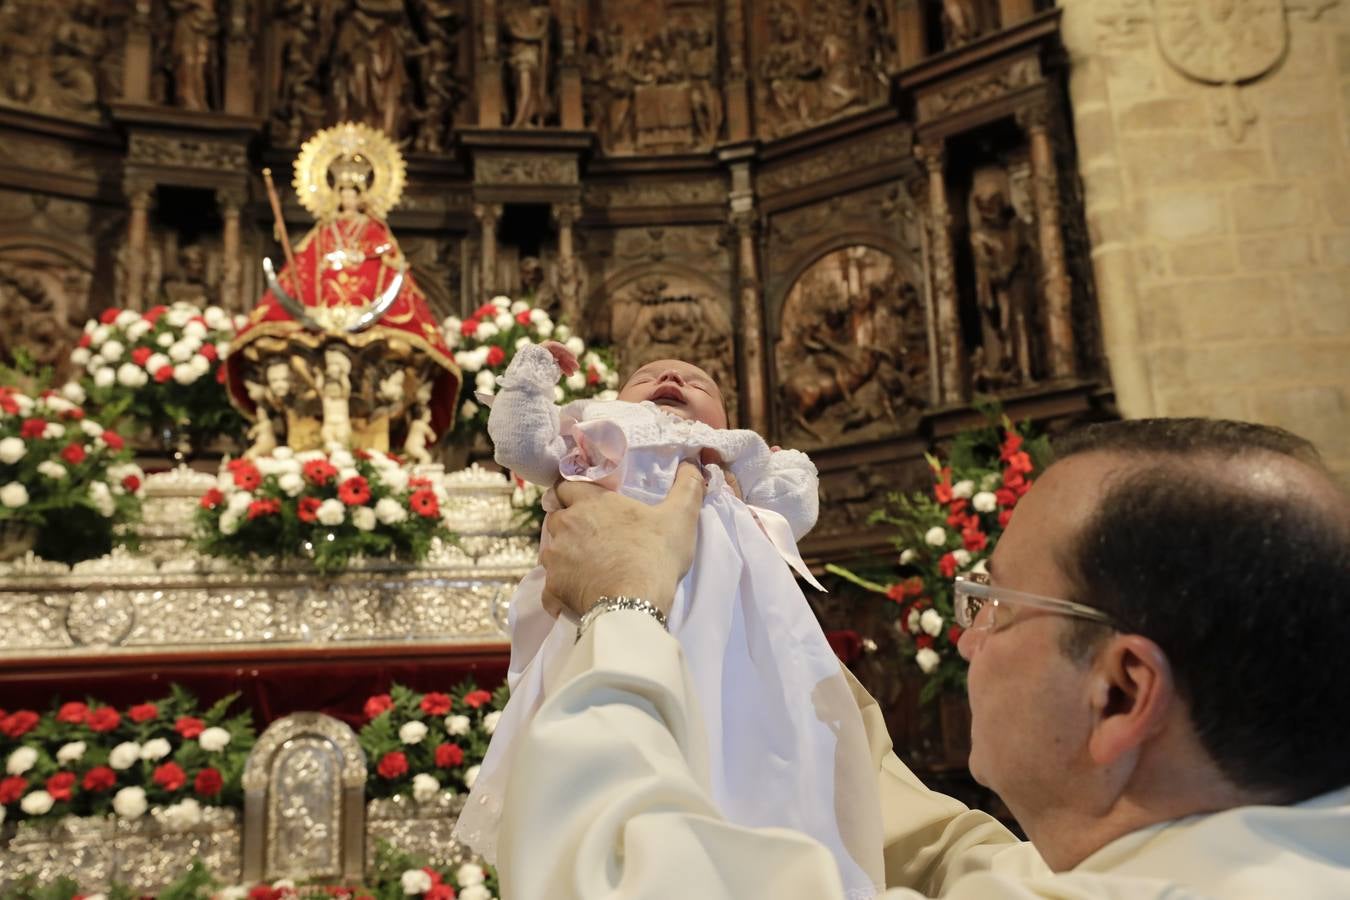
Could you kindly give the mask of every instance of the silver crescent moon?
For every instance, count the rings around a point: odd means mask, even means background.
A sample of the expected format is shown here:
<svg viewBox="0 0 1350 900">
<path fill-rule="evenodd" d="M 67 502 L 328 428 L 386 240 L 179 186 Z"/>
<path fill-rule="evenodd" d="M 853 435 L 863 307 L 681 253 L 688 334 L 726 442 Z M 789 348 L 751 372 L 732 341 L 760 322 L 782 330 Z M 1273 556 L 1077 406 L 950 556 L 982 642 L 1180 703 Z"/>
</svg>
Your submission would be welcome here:
<svg viewBox="0 0 1350 900">
<path fill-rule="evenodd" d="M 364 312 L 355 322 L 347 327 L 347 332 L 353 334 L 361 332 L 374 325 L 384 314 L 389 308 L 397 297 L 402 287 L 404 279 L 404 272 L 400 269 L 375 304 Z"/>
<path fill-rule="evenodd" d="M 263 257 L 262 265 L 267 283 L 269 288 L 277 298 L 282 307 L 296 320 L 308 330 L 323 331 L 322 327 L 308 313 L 305 305 L 291 296 L 281 287 L 277 278 L 273 264 L 269 257 Z"/>
</svg>

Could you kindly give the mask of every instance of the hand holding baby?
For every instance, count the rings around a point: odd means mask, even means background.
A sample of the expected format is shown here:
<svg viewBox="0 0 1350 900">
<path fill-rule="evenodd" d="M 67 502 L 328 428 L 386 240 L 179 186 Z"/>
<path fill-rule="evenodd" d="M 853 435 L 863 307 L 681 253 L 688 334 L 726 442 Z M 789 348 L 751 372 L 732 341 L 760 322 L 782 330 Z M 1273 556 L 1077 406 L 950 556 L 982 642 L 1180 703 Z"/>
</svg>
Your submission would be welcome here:
<svg viewBox="0 0 1350 900">
<path fill-rule="evenodd" d="M 579 368 L 579 363 L 575 355 L 561 343 L 556 341 L 546 341 L 542 345 L 552 356 L 565 376 L 575 373 Z"/>
</svg>

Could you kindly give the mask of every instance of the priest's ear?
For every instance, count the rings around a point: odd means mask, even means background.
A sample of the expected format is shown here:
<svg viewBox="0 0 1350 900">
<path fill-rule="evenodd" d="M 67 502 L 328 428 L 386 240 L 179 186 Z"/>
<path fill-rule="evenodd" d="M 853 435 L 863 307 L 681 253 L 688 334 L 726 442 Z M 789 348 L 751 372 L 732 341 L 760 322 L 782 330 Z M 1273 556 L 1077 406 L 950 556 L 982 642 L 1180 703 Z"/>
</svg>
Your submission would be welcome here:
<svg viewBox="0 0 1350 900">
<path fill-rule="evenodd" d="M 1088 748 L 1093 761 L 1101 765 L 1109 765 L 1132 753 L 1163 730 L 1176 700 L 1175 687 L 1171 665 L 1161 648 L 1151 640 L 1138 634 L 1117 634 L 1110 637 L 1095 651 L 1091 666 L 1090 704 L 1094 719 Z"/>
</svg>

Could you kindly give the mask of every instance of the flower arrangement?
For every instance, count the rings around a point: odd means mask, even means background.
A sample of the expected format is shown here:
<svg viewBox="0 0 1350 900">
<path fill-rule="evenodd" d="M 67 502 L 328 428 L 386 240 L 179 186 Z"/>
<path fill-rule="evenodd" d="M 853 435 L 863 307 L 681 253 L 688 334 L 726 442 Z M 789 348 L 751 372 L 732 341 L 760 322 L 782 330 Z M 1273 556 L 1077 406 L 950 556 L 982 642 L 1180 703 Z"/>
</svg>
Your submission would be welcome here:
<svg viewBox="0 0 1350 900">
<path fill-rule="evenodd" d="M 239 323 L 216 305 L 200 309 L 182 301 L 142 312 L 109 308 L 85 325 L 84 332 L 70 358 L 75 367 L 83 371 L 79 383 L 108 422 L 130 421 L 137 430 L 148 429 L 156 435 L 183 430 L 197 444 L 221 435 L 242 435 L 248 424 L 232 406 L 221 384 L 225 375 L 221 363 Z"/>
<path fill-rule="evenodd" d="M 1035 436 L 1027 422 L 1016 426 L 994 406 L 985 410 L 990 424 L 958 434 L 944 464 L 932 455 L 926 455 L 935 482 L 930 492 L 889 495 L 887 506 L 872 513 L 869 523 L 894 526 L 900 577 L 883 584 L 830 564 L 827 570 L 863 588 L 886 596 L 894 613 L 903 651 L 926 678 L 920 697 L 925 703 L 944 691 L 961 691 L 965 687 L 966 665 L 956 649 L 962 630 L 954 622 L 952 579 L 959 574 L 986 571 L 985 566 L 1017 504 L 1049 459 L 1049 446 L 1045 436 Z"/>
<path fill-rule="evenodd" d="M 367 721 L 359 733 L 359 741 L 366 754 L 370 768 L 367 786 L 368 797 L 410 796 L 417 803 L 432 802 L 444 789 L 467 791 L 472 786 L 508 696 L 505 684 L 494 693 L 480 689 L 470 680 L 446 693 L 434 692 L 420 694 L 395 684 L 388 693 L 370 697 L 363 706 Z"/>
<path fill-rule="evenodd" d="M 487 411 L 477 402 L 476 393 L 493 394 L 496 389 L 496 377 L 505 371 L 516 351 L 522 346 L 551 339 L 564 343 L 580 362 L 579 371 L 563 379 L 555 390 L 555 402 L 560 403 L 591 396 L 613 399 L 618 385 L 618 376 L 612 354 L 604 348 L 591 348 L 564 323 L 555 323 L 545 310 L 533 307 L 526 301 L 497 296 L 463 320 L 453 316 L 444 320 L 442 327 L 448 345 L 455 350 L 454 357 L 466 376 L 461 387 L 460 408 L 455 427 L 455 436 L 468 440 L 475 433 L 486 433 Z"/>
<path fill-rule="evenodd" d="M 78 384 L 67 384 L 60 393 L 49 390 L 34 398 L 8 387 L 0 387 L 0 528 L 27 530 L 40 556 L 67 563 L 102 555 L 112 547 L 115 526 L 139 519 L 144 473 L 131 460 L 131 454 L 120 435 L 88 417 L 82 405 L 86 395 Z"/>
<path fill-rule="evenodd" d="M 201 820 L 203 806 L 242 807 L 241 775 L 255 737 L 249 713 L 227 718 L 226 712 L 237 695 L 231 695 L 202 712 L 192 696 L 175 686 L 167 698 L 120 709 L 93 701 L 63 703 L 44 715 L 24 708 L 0 715 L 0 759 L 4 760 L 5 773 L 0 783 L 0 820 L 56 820 L 66 815 L 97 816 L 113 813 L 123 820 L 138 820 L 148 812 L 172 830 L 187 830 Z"/>
<path fill-rule="evenodd" d="M 317 571 L 327 575 L 343 570 L 355 556 L 373 557 L 391 554 L 402 560 L 417 561 L 425 558 L 435 540 L 449 541 L 454 538 L 444 523 L 445 490 L 438 480 L 420 477 L 394 457 L 377 451 L 348 450 L 294 452 L 280 447 L 271 456 L 225 460 L 215 486 L 201 497 L 197 517 L 200 549 L 207 554 L 236 559 L 301 557 L 311 559 Z"/>
</svg>

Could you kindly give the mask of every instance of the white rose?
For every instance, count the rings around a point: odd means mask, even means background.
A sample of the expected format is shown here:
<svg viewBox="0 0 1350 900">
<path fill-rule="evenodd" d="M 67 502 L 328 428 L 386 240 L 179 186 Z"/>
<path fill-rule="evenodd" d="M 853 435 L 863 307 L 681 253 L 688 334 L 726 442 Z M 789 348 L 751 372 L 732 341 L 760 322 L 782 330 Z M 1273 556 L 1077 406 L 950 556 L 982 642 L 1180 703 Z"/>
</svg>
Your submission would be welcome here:
<svg viewBox="0 0 1350 900">
<path fill-rule="evenodd" d="M 142 759 L 148 761 L 156 761 L 162 759 L 170 754 L 172 748 L 168 740 L 161 738 L 153 738 L 142 745 L 140 754 Z"/>
<path fill-rule="evenodd" d="M 942 632 L 944 621 L 942 615 L 932 608 L 924 610 L 920 616 L 919 621 L 919 627 L 927 634 L 934 637 L 938 636 Z"/>
<path fill-rule="evenodd" d="M 481 765 L 475 765 L 468 768 L 465 772 L 463 778 L 467 788 L 472 788 L 479 774 Z"/>
<path fill-rule="evenodd" d="M 172 346 L 175 342 L 173 335 L 167 331 L 158 335 L 155 342 L 159 347 L 167 349 Z"/>
<path fill-rule="evenodd" d="M 140 761 L 142 749 L 137 742 L 123 742 L 115 746 L 109 754 L 109 764 L 113 769 L 121 771 L 126 770 Z"/>
<path fill-rule="evenodd" d="M 478 405 L 470 400 L 466 400 L 462 405 L 460 411 L 461 418 L 466 419 L 472 418 L 478 411 Z"/>
<path fill-rule="evenodd" d="M 485 872 L 481 867 L 473 863 L 466 862 L 457 869 L 455 875 L 456 882 L 461 886 L 466 888 L 473 885 L 482 884 L 485 880 Z"/>
<path fill-rule="evenodd" d="M 24 796 L 20 802 L 20 806 L 23 812 L 31 816 L 38 816 L 43 815 L 50 811 L 54 804 L 53 797 L 44 790 L 35 790 Z"/>
<path fill-rule="evenodd" d="M 390 525 L 405 521 L 408 515 L 406 508 L 397 501 L 389 497 L 384 497 L 377 501 L 374 511 L 376 518 L 383 524 Z"/>
<path fill-rule="evenodd" d="M 489 395 L 494 394 L 496 386 L 494 374 L 488 370 L 483 370 L 478 372 L 475 378 L 475 389 Z"/>
<path fill-rule="evenodd" d="M 6 770 L 9 775 L 14 776 L 24 775 L 36 762 L 39 755 L 36 749 L 26 746 L 22 746 L 12 751 L 6 761 Z"/>
<path fill-rule="evenodd" d="M 228 730 L 217 726 L 213 726 L 203 730 L 198 737 L 198 742 L 203 749 L 209 752 L 218 752 L 224 749 L 230 742 L 231 736 Z"/>
<path fill-rule="evenodd" d="M 115 362 L 120 359 L 125 351 L 125 347 L 120 341 L 114 340 L 108 340 L 101 348 L 99 353 L 103 358 L 109 362 Z"/>
<path fill-rule="evenodd" d="M 565 342 L 571 335 L 571 329 L 565 324 L 558 323 L 555 327 L 553 333 L 553 337 L 560 342 Z"/>
<path fill-rule="evenodd" d="M 320 523 L 327 526 L 336 526 L 342 524 L 345 518 L 345 506 L 339 499 L 331 498 L 322 502 L 316 511 L 317 518 Z"/>
<path fill-rule="evenodd" d="M 983 513 L 993 512 L 997 507 L 997 499 L 994 493 L 987 491 L 981 491 L 973 496 L 971 503 L 973 508 L 977 511 Z"/>
<path fill-rule="evenodd" d="M 144 368 L 148 373 L 153 374 L 157 372 L 164 367 L 171 364 L 170 359 L 165 355 L 161 353 L 156 353 L 147 358 Z"/>
<path fill-rule="evenodd" d="M 114 320 L 114 325 L 119 328 L 125 329 L 135 322 L 143 320 L 141 314 L 133 310 L 127 309 L 118 313 Z"/>
<path fill-rule="evenodd" d="M 131 362 L 125 362 L 118 367 L 115 376 L 118 383 L 125 387 L 134 389 L 143 385 L 148 379 L 144 371 L 138 366 Z"/>
<path fill-rule="evenodd" d="M 917 634 L 920 629 L 920 611 L 916 609 L 911 609 L 906 619 L 905 627 L 912 634 Z"/>
<path fill-rule="evenodd" d="M 530 309 L 529 303 L 522 300 L 517 300 L 510 304 L 509 311 L 513 316 Z"/>
<path fill-rule="evenodd" d="M 975 491 L 975 484 L 973 480 L 967 479 L 963 479 L 952 486 L 952 494 L 953 498 L 969 499 Z"/>
<path fill-rule="evenodd" d="M 96 387 L 101 388 L 111 387 L 116 382 L 116 374 L 112 368 L 107 366 L 104 366 L 97 369 L 93 374 L 93 380 Z"/>
<path fill-rule="evenodd" d="M 419 721 L 411 721 L 404 724 L 399 730 L 399 737 L 403 744 L 411 745 L 420 743 L 425 737 L 428 730 L 426 725 Z"/>
<path fill-rule="evenodd" d="M 930 648 L 925 647 L 918 650 L 915 657 L 915 662 L 924 674 L 930 674 L 937 668 L 941 661 L 941 657 L 937 652 Z"/>
<path fill-rule="evenodd" d="M 502 714 L 500 710 L 489 713 L 483 717 L 483 726 L 489 735 L 494 734 L 498 723 Z"/>
<path fill-rule="evenodd" d="M 191 365 L 187 363 L 179 363 L 173 367 L 173 380 L 178 383 L 185 386 L 193 383 L 200 377 L 200 373 Z"/>
<path fill-rule="evenodd" d="M 92 357 L 92 354 L 89 349 L 82 347 L 77 347 L 70 353 L 70 360 L 73 365 L 83 367 L 87 365 Z"/>
<path fill-rule="evenodd" d="M 420 803 L 426 803 L 434 799 L 440 790 L 440 783 L 432 775 L 420 773 L 414 776 L 412 783 L 412 791 L 415 800 Z"/>
<path fill-rule="evenodd" d="M 125 331 L 128 341 L 134 343 L 150 331 L 153 326 L 142 318 L 127 327 Z"/>
<path fill-rule="evenodd" d="M 563 341 L 566 348 L 576 356 L 580 357 L 585 352 L 585 346 L 583 341 L 578 336 L 572 336 Z"/>
<path fill-rule="evenodd" d="M 24 485 L 18 482 L 11 482 L 0 488 L 0 505 L 10 508 L 19 508 L 29 503 L 29 494 Z"/>
<path fill-rule="evenodd" d="M 915 550 L 907 548 L 900 553 L 899 560 L 900 565 L 908 565 L 914 562 L 917 557 L 917 553 Z"/>
<path fill-rule="evenodd" d="M 474 336 L 480 341 L 485 341 L 490 339 L 498 334 L 499 330 L 494 322 L 482 321 L 477 327 Z"/>
<path fill-rule="evenodd" d="M 87 744 L 83 741 L 75 741 L 66 743 L 59 748 L 56 754 L 56 760 L 60 763 L 64 764 L 77 761 L 82 758 L 87 748 Z"/>
<path fill-rule="evenodd" d="M 112 801 L 113 808 L 119 817 L 130 820 L 138 819 L 146 812 L 148 805 L 144 788 L 132 786 L 123 788 L 117 792 Z"/>
<path fill-rule="evenodd" d="M 278 477 L 278 487 L 290 497 L 298 496 L 303 491 L 305 486 L 303 478 L 298 472 L 288 472 Z"/>
<path fill-rule="evenodd" d="M 106 518 L 112 517 L 116 511 L 116 505 L 111 490 L 107 484 L 101 481 L 92 481 L 89 486 L 89 492 L 90 498 L 96 510 Z"/>
<path fill-rule="evenodd" d="M 459 900 L 493 900 L 491 893 L 484 884 L 475 884 L 467 887 L 460 891 L 458 895 Z"/>
<path fill-rule="evenodd" d="M 87 395 L 83 388 L 77 382 L 71 381 L 65 384 L 61 389 L 62 396 L 73 404 L 78 405 L 85 403 L 87 399 Z"/>
<path fill-rule="evenodd" d="M 433 883 L 430 875 L 421 869 L 410 869 L 401 874 L 401 885 L 405 896 L 417 896 L 430 890 Z"/>
<path fill-rule="evenodd" d="M 181 832 L 186 831 L 201 823 L 202 817 L 202 809 L 198 801 L 193 798 L 185 798 L 177 803 L 157 811 L 155 817 L 169 832 Z"/>
<path fill-rule="evenodd" d="M 377 522 L 377 517 L 373 508 L 363 506 L 352 509 L 352 521 L 356 528 L 362 531 L 371 531 L 375 529 Z"/>
<path fill-rule="evenodd" d="M 509 309 L 512 301 L 507 295 L 497 295 L 491 298 L 490 302 L 499 309 Z"/>
<path fill-rule="evenodd" d="M 945 545 L 947 538 L 945 530 L 939 526 L 934 526 L 926 532 L 924 538 L 925 542 L 931 546 L 939 547 Z"/>
<path fill-rule="evenodd" d="M 27 452 L 27 446 L 23 439 L 11 436 L 0 440 L 0 462 L 7 464 L 13 464 L 19 461 Z"/>
<path fill-rule="evenodd" d="M 493 320 L 499 331 L 509 331 L 515 323 L 514 318 L 507 312 L 502 312 L 496 316 Z"/>
<path fill-rule="evenodd" d="M 446 717 L 445 722 L 445 726 L 447 733 L 453 736 L 465 735 L 469 732 L 471 725 L 470 719 L 464 715 L 455 714 Z"/>
<path fill-rule="evenodd" d="M 964 567 L 970 564 L 971 556 L 968 550 L 962 549 L 953 550 L 953 558 L 959 567 Z"/>
</svg>

